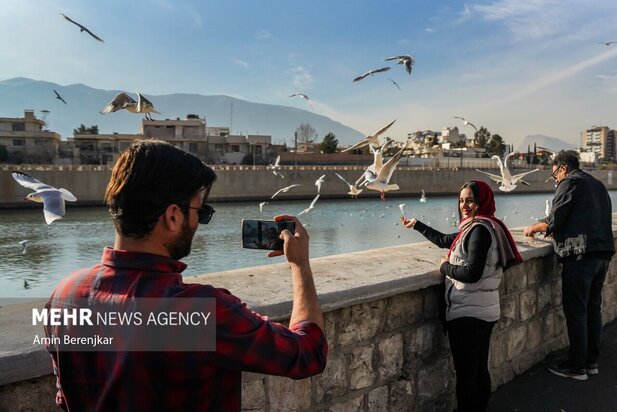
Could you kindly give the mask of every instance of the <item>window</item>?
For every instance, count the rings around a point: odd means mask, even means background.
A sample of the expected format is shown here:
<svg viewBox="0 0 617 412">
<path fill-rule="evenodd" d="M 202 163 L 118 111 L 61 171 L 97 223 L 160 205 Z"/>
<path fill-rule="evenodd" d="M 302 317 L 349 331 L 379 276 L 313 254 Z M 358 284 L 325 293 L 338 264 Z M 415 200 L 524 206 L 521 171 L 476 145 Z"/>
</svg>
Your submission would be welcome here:
<svg viewBox="0 0 617 412">
<path fill-rule="evenodd" d="M 25 139 L 13 139 L 13 146 L 25 146 Z"/>
<path fill-rule="evenodd" d="M 16 123 L 12 123 L 12 131 L 25 131 L 25 123 L 21 122 L 14 122 Z"/>
<path fill-rule="evenodd" d="M 231 151 L 234 152 L 239 152 L 240 150 L 240 146 L 238 145 L 231 145 Z"/>
<path fill-rule="evenodd" d="M 256 145 L 254 147 L 255 154 L 258 155 L 262 155 L 262 146 Z"/>
<path fill-rule="evenodd" d="M 197 153 L 198 149 L 198 144 L 196 143 L 189 143 L 189 152 L 193 153 Z"/>
</svg>

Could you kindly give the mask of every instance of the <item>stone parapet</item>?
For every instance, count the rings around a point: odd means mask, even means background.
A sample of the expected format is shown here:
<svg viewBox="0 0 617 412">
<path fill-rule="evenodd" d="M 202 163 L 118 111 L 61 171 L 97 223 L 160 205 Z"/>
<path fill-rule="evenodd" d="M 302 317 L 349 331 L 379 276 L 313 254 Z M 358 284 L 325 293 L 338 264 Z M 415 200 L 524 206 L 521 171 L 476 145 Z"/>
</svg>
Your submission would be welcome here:
<svg viewBox="0 0 617 412">
<path fill-rule="evenodd" d="M 316 285 L 325 314 L 325 331 L 330 348 L 327 368 L 321 375 L 297 381 L 286 378 L 247 373 L 243 375 L 243 411 L 451 411 L 455 403 L 455 379 L 448 343 L 437 313 L 438 301 L 442 280 L 436 268 L 445 251 L 425 242 L 315 259 L 311 261 Z M 542 239 L 524 238 L 520 229 L 512 231 L 524 259 L 523 263 L 506 271 L 500 288 L 502 316 L 493 332 L 490 356 L 490 368 L 494 388 L 508 381 L 542 359 L 549 353 L 567 346 L 566 328 L 561 307 L 561 285 L 558 267 L 551 244 Z M 29 331 L 3 329 L 4 335 L 0 340 L 1 347 L 10 346 L 13 351 L 0 353 L 0 385 L 0 410 L 54 410 L 53 397 L 54 390 L 50 364 L 41 365 L 44 353 L 27 353 Z M 288 322 L 291 305 L 291 281 L 287 264 L 280 264 L 230 271 L 186 278 L 187 282 L 208 283 L 228 289 L 258 312 L 283 323 Z M 603 313 L 605 323 L 617 318 L 617 265 L 612 261 L 603 292 Z M 613 215 L 614 234 L 617 238 L 617 215 Z"/>
</svg>

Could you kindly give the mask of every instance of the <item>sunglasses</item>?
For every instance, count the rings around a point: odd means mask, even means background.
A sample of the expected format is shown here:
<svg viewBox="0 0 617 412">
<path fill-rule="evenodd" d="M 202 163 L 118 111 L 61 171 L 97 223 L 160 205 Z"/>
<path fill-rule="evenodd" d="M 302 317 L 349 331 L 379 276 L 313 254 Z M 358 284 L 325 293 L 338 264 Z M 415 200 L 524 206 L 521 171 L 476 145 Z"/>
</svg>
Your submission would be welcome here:
<svg viewBox="0 0 617 412">
<path fill-rule="evenodd" d="M 559 171 L 563 165 L 563 164 L 559 165 L 558 165 L 556 169 L 552 172 L 550 176 L 546 181 L 547 182 L 551 180 L 557 180 L 557 176 L 556 176 Z"/>
<path fill-rule="evenodd" d="M 196 209 L 198 213 L 198 221 L 200 224 L 204 224 L 204 225 L 209 223 L 215 211 L 213 207 L 207 204 L 204 204 L 200 207 L 185 206 L 188 208 L 186 209 Z"/>
</svg>

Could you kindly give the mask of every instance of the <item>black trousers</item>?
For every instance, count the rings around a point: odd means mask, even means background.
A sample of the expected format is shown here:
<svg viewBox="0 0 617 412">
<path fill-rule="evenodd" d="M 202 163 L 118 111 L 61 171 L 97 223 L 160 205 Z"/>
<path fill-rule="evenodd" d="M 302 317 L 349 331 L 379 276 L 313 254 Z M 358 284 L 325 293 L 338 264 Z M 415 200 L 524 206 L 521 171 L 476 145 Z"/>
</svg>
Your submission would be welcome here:
<svg viewBox="0 0 617 412">
<path fill-rule="evenodd" d="M 577 261 L 564 261 L 561 272 L 562 278 L 562 301 L 570 345 L 569 358 L 571 365 L 578 368 L 584 368 L 585 364 L 596 363 L 599 353 L 602 328 L 602 320 L 601 309 L 602 297 L 601 293 L 608 269 L 609 260 L 593 258 L 584 258 Z"/>
<path fill-rule="evenodd" d="M 489 322 L 470 317 L 464 317 L 447 322 L 448 335 L 456 373 L 456 389 L 458 412 L 481 412 L 486 410 L 491 391 L 491 381 L 488 366 L 489 347 L 492 330 L 496 322 Z"/>
</svg>

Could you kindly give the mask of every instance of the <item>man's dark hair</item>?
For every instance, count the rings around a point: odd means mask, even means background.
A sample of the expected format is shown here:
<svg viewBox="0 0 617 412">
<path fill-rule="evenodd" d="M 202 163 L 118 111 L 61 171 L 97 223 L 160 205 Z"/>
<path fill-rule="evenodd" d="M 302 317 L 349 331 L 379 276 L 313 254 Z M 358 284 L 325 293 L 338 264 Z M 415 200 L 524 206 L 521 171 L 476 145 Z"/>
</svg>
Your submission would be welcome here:
<svg viewBox="0 0 617 412">
<path fill-rule="evenodd" d="M 570 171 L 574 170 L 579 169 L 579 163 L 578 152 L 571 150 L 562 150 L 556 154 L 551 164 L 558 167 L 562 165 L 567 166 Z"/>
<path fill-rule="evenodd" d="M 117 231 L 126 236 L 142 238 L 152 231 L 159 217 L 170 204 L 176 204 L 187 211 L 192 197 L 201 189 L 206 189 L 205 200 L 216 178 L 215 172 L 196 157 L 164 141 L 153 139 L 137 141 L 121 154 L 113 169 L 111 177 L 105 192 L 105 201 L 108 206 Z"/>
</svg>

